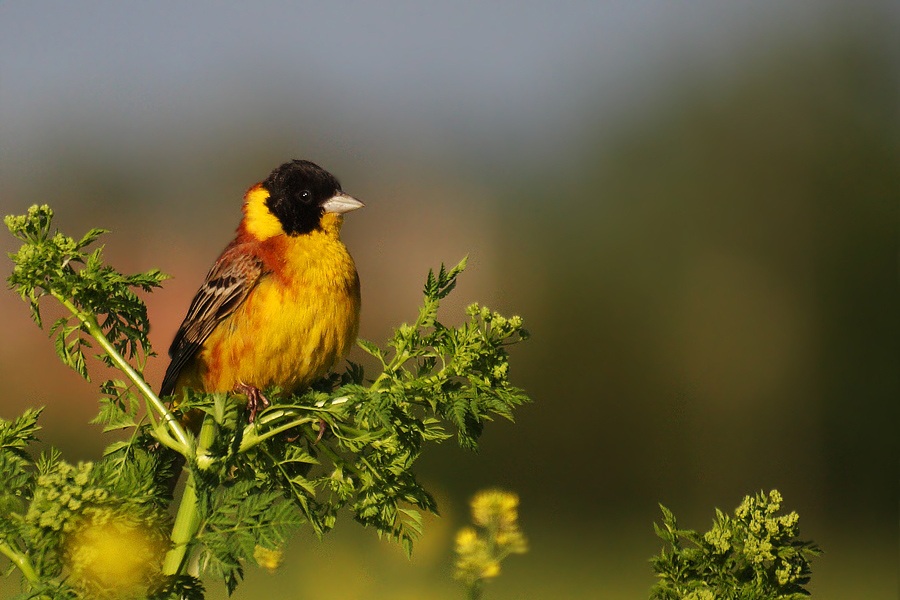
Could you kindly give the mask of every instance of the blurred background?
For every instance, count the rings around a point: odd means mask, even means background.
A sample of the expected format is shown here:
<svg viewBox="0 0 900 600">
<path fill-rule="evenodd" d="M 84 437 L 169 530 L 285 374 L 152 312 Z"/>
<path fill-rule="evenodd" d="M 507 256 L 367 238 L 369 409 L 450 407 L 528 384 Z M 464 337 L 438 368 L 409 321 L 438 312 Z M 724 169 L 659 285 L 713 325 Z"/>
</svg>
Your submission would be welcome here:
<svg viewBox="0 0 900 600">
<path fill-rule="evenodd" d="M 476 490 L 495 485 L 517 491 L 531 553 L 510 558 L 487 598 L 642 598 L 654 582 L 648 559 L 661 548 L 652 528 L 662 501 L 689 527 L 706 530 L 716 507 L 731 511 L 747 493 L 778 488 L 801 517 L 801 535 L 823 546 L 810 587 L 815 597 L 896 598 L 898 590 L 898 399 L 900 395 L 900 325 L 897 258 L 900 143 L 900 5 L 894 2 L 780 1 L 465 2 L 230 3 L 5 2 L 0 5 L 0 209 L 20 214 L 32 203 L 50 203 L 60 228 L 75 236 L 92 226 L 108 227 L 107 260 L 124 271 L 160 268 L 174 277 L 147 299 L 156 350 L 163 356 L 192 296 L 237 224 L 242 192 L 284 160 L 303 157 L 322 164 L 368 207 L 348 217 L 343 237 L 357 260 L 364 297 L 361 337 L 381 342 L 394 324 L 413 319 L 427 269 L 469 255 L 470 265 L 442 316 L 453 324 L 472 300 L 524 317 L 534 338 L 513 350 L 513 377 L 536 401 L 519 412 L 516 424 L 491 423 L 476 456 L 449 444 L 423 456 L 419 472 L 442 504 L 412 560 L 347 518 L 321 543 L 306 533 L 291 545 L 287 563 L 274 575 L 251 570 L 237 598 L 460 598 L 463 590 L 450 579 L 453 533 L 467 521 L 467 501 Z M 95 414 L 97 390 L 63 367 L 15 294 L 0 294 L 4 327 L 0 366 L 4 390 L 0 416 L 8 419 L 30 405 L 46 405 L 42 438 L 74 460 L 93 460 L 111 439 L 85 423 Z M 167 360 L 159 356 L 146 371 L 157 386 Z M 209 598 L 225 598 L 222 584 L 212 583 Z M 1 250 L 16 249 L 8 235 Z"/>
</svg>

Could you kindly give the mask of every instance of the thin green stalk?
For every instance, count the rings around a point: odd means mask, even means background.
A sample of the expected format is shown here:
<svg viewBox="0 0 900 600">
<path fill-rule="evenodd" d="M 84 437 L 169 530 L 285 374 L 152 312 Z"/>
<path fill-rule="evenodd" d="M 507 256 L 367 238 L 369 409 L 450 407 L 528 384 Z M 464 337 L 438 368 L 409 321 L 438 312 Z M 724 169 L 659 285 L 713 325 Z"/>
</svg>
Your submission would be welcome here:
<svg viewBox="0 0 900 600">
<path fill-rule="evenodd" d="M 466 590 L 466 594 L 467 600 L 481 600 L 483 593 L 483 583 L 481 580 L 477 580 L 471 584 L 467 586 Z"/>
<path fill-rule="evenodd" d="M 280 408 L 279 410 L 267 410 L 256 419 L 253 424 L 249 425 L 248 428 L 270 423 L 286 417 L 293 417 L 299 415 L 303 411 L 308 412 L 316 410 L 318 408 L 311 407 L 294 405 L 294 406 Z"/>
<path fill-rule="evenodd" d="M 165 556 L 162 571 L 163 575 L 175 575 L 180 573 L 186 557 L 188 548 L 193 541 L 200 524 L 200 517 L 195 483 L 193 473 L 189 474 L 176 517 L 171 536 L 172 547 Z"/>
<path fill-rule="evenodd" d="M 294 420 L 267 431 L 263 434 L 258 434 L 254 432 L 246 433 L 242 438 L 241 443 L 239 448 L 239 452 L 244 453 L 266 440 L 274 436 L 298 426 L 309 423 L 315 420 L 308 417 L 298 419 Z"/>
<path fill-rule="evenodd" d="M 6 544 L 0 542 L 0 552 L 10 560 L 22 573 L 31 583 L 39 583 L 39 578 L 27 556 L 14 550 Z"/>
<path fill-rule="evenodd" d="M 115 348 L 105 335 L 93 315 L 84 313 L 69 300 L 55 292 L 51 291 L 52 295 L 70 311 L 83 325 L 89 334 L 96 340 L 118 368 L 124 373 L 141 392 L 149 403 L 162 417 L 182 448 L 174 448 L 183 454 L 187 453 L 191 445 L 190 441 L 182 426 L 146 382 L 133 368 L 128 362 Z"/>
<path fill-rule="evenodd" d="M 388 371 L 386 367 L 379 376 L 375 379 L 370 387 L 370 390 L 376 390 L 380 388 L 380 383 L 389 377 Z"/>
<path fill-rule="evenodd" d="M 407 351 L 408 341 L 404 340 L 401 346 L 397 348 L 393 358 L 384 368 L 382 372 L 372 383 L 369 389 L 374 391 L 380 388 L 380 384 L 383 380 L 387 379 L 401 366 L 411 357 Z M 418 328 L 421 324 L 417 321 L 413 327 Z"/>
<path fill-rule="evenodd" d="M 163 575 L 181 574 L 184 569 L 189 548 L 195 540 L 200 527 L 201 521 L 195 480 L 193 472 L 189 471 L 187 482 L 179 506 L 171 536 L 172 547 L 166 555 L 163 564 Z M 217 433 L 217 426 L 214 419 L 206 414 L 202 424 L 197 447 L 197 458 L 204 457 L 215 441 Z"/>
</svg>

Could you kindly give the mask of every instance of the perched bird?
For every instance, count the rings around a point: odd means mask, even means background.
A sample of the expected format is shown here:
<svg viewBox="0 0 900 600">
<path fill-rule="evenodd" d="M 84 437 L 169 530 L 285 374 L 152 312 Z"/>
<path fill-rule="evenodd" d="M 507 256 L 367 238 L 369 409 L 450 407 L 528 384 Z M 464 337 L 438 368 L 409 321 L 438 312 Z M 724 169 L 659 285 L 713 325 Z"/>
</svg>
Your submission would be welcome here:
<svg viewBox="0 0 900 600">
<path fill-rule="evenodd" d="M 344 213 L 363 207 L 362 203 L 343 192 L 337 178 L 310 161 L 295 160 L 277 167 L 265 180 L 251 187 L 245 195 L 242 218 L 234 238 L 215 262 L 195 296 L 169 350 L 171 359 L 161 387 L 160 397 L 177 393 L 184 387 L 210 392 L 235 391 L 247 395 L 251 420 L 268 402 L 261 392 L 273 385 L 288 393 L 299 391 L 321 376 L 348 353 L 358 334 L 360 306 L 360 286 L 355 264 L 339 236 Z"/>
</svg>

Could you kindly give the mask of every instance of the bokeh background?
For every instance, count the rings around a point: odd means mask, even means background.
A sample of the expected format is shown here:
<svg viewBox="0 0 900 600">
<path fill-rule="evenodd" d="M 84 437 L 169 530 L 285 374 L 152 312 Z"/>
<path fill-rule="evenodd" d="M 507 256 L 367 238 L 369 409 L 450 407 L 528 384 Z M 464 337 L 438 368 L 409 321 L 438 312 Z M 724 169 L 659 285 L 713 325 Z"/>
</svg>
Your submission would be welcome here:
<svg viewBox="0 0 900 600">
<path fill-rule="evenodd" d="M 442 518 L 432 519 L 412 560 L 346 518 L 322 543 L 305 534 L 291 545 L 287 563 L 275 575 L 251 571 L 237 598 L 460 598 L 462 590 L 450 579 L 452 535 L 467 519 L 466 501 L 479 488 L 498 485 L 518 492 L 531 553 L 509 559 L 489 598 L 642 598 L 654 581 L 647 559 L 661 548 L 651 529 L 662 501 L 690 527 L 708 528 L 715 507 L 731 510 L 748 493 L 777 487 L 801 517 L 802 536 L 816 540 L 827 552 L 815 562 L 812 592 L 820 598 L 897 598 L 898 586 L 898 420 L 900 337 L 897 257 L 900 162 L 898 6 L 897 2 L 777 1 L 465 2 L 230 3 L 4 2 L 0 5 L 0 202 L 3 214 L 23 212 L 32 203 L 51 203 L 60 228 L 77 235 L 92 225 L 106 227 L 108 260 L 125 271 L 160 268 L 174 278 L 147 299 L 156 349 L 163 354 L 195 289 L 237 223 L 242 192 L 283 160 L 302 156 L 326 166 L 368 207 L 348 217 L 343 236 L 356 258 L 363 283 L 362 337 L 383 341 L 393 325 L 413 318 L 426 269 L 470 255 L 470 266 L 443 317 L 453 323 L 472 300 L 525 317 L 534 338 L 514 351 L 513 378 L 534 397 L 514 424 L 492 423 L 476 456 L 448 444 L 423 457 L 419 471 L 441 501 Z M 97 391 L 63 367 L 14 294 L 1 294 L 0 415 L 9 419 L 30 404 L 46 405 L 43 438 L 75 460 L 96 458 L 110 439 L 84 423 L 95 413 Z M 157 385 L 167 361 L 156 358 L 147 373 Z M 210 598 L 225 597 L 223 586 L 212 584 Z"/>
</svg>

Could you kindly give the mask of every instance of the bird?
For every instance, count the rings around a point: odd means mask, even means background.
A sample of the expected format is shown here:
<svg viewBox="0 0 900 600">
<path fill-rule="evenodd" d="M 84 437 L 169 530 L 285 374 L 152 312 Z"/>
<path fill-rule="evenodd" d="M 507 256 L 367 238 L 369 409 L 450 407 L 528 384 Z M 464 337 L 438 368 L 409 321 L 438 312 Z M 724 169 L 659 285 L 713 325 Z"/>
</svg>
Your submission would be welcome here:
<svg viewBox="0 0 900 600">
<path fill-rule="evenodd" d="M 339 181 L 325 169 L 307 160 L 291 160 L 274 169 L 265 179 L 249 188 L 244 197 L 241 220 L 234 237 L 218 257 L 194 297 L 168 351 L 170 360 L 160 388 L 160 398 L 174 395 L 173 406 L 184 387 L 205 392 L 236 392 L 247 396 L 250 423 L 270 403 L 263 392 L 276 385 L 284 395 L 301 391 L 325 374 L 347 355 L 357 337 L 361 307 L 360 284 L 355 263 L 339 236 L 345 213 L 364 207 L 363 203 L 342 191 Z"/>
</svg>

